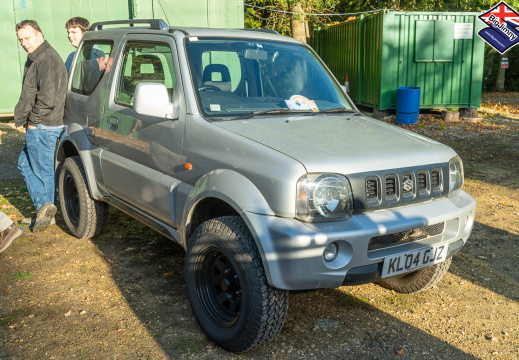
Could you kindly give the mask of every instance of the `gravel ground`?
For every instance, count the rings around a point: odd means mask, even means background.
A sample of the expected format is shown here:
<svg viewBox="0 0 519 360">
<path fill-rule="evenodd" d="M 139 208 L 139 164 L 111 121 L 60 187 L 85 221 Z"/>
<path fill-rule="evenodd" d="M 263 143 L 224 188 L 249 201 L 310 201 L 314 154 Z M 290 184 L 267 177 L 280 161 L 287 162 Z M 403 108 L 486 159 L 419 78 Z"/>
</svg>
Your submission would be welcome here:
<svg viewBox="0 0 519 360">
<path fill-rule="evenodd" d="M 59 214 L 56 225 L 41 234 L 28 233 L 0 256 L 0 359 L 326 359 L 519 359 L 519 118 L 517 114 L 519 94 L 488 94 L 484 99 L 480 122 L 442 123 L 439 111 L 421 113 L 420 124 L 406 128 L 450 144 L 464 159 L 466 178 L 464 189 L 478 200 L 478 211 L 472 236 L 462 251 L 455 255 L 449 272 L 437 286 L 426 292 L 413 295 L 402 295 L 373 284 L 290 295 L 290 308 L 284 328 L 276 339 L 264 347 L 245 354 L 229 354 L 206 338 L 191 314 L 185 290 L 183 270 L 183 249 L 111 207 L 106 232 L 92 240 L 79 240 L 70 235 Z M 1 139 L 0 152 L 0 207 L 14 219 L 30 215 L 33 210 L 25 188 L 16 171 L 16 160 L 23 144 L 23 134 L 15 130 L 10 123 L 0 123 Z M 393 122 L 391 117 L 383 120 Z"/>
</svg>

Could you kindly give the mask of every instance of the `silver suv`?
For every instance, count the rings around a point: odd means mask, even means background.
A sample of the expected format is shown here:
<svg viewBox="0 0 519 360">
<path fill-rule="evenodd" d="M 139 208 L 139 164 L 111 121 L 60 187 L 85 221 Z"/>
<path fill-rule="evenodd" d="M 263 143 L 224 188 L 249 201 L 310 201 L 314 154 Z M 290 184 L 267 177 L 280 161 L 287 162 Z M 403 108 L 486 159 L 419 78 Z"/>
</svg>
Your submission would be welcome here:
<svg viewBox="0 0 519 360">
<path fill-rule="evenodd" d="M 60 202 L 64 219 L 71 232 L 79 238 L 90 238 L 100 233 L 106 225 L 108 203 L 125 212 L 181 245 L 186 250 L 185 275 L 188 294 L 194 315 L 207 335 L 226 350 L 243 352 L 263 345 L 280 333 L 287 313 L 289 291 L 329 288 L 375 282 L 401 293 L 415 293 L 434 286 L 448 270 L 453 254 L 462 248 L 471 233 L 476 207 L 475 200 L 463 191 L 463 165 L 451 147 L 362 115 L 351 102 L 346 93 L 312 49 L 298 41 L 272 32 L 168 27 L 161 19 L 95 23 L 80 44 L 71 69 L 65 115 L 68 128 L 61 138 L 57 154 Z"/>
</svg>

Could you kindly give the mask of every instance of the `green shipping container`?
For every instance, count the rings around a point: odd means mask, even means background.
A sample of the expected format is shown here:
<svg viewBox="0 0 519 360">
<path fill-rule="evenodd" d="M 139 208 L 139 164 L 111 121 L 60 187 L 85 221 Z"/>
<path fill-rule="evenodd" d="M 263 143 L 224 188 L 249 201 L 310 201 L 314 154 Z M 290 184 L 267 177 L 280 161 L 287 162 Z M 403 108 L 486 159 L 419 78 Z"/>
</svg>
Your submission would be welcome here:
<svg viewBox="0 0 519 360">
<path fill-rule="evenodd" d="M 337 78 L 342 84 L 348 74 L 351 98 L 357 103 L 380 110 L 396 109 L 396 98 L 397 88 L 407 86 L 420 87 L 420 108 L 479 108 L 481 102 L 482 80 L 484 57 L 484 42 L 476 33 L 485 25 L 476 18 L 479 13 L 439 13 L 401 12 L 386 10 L 370 15 L 361 15 L 341 24 L 314 30 L 314 48 Z"/>
<path fill-rule="evenodd" d="M 24 65 L 27 57 L 25 50 L 19 45 L 15 31 L 16 23 L 26 19 L 32 19 L 37 21 L 41 28 L 45 38 L 58 52 L 64 60 L 75 49 L 69 43 L 65 23 L 69 18 L 77 16 L 84 17 L 92 23 L 100 21 L 153 18 L 162 19 L 174 26 L 209 27 L 218 28 L 244 28 L 244 5 L 242 0 L 193 0 L 189 2 L 174 0 L 107 0 L 1 0 L 0 5 L 0 58 L 3 62 L 0 76 L 2 83 L 0 90 L 0 114 L 12 113 L 20 95 Z"/>
</svg>

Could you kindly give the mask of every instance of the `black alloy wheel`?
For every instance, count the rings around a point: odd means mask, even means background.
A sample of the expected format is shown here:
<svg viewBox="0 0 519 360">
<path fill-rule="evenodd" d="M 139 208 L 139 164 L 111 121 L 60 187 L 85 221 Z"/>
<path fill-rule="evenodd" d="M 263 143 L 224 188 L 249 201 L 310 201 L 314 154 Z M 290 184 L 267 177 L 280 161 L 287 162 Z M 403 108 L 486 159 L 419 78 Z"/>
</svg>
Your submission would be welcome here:
<svg viewBox="0 0 519 360">
<path fill-rule="evenodd" d="M 202 256 L 203 258 L 196 272 L 197 291 L 199 300 L 206 314 L 216 326 L 227 328 L 233 325 L 236 321 L 240 313 L 242 297 L 239 277 L 230 259 L 222 252 L 216 248 L 208 248 Z"/>
<path fill-rule="evenodd" d="M 79 224 L 80 214 L 80 209 L 79 194 L 73 177 L 70 171 L 64 169 L 65 173 L 64 172 L 63 186 L 62 190 L 64 194 L 65 203 L 64 204 L 65 210 L 70 221 L 75 227 Z"/>
</svg>

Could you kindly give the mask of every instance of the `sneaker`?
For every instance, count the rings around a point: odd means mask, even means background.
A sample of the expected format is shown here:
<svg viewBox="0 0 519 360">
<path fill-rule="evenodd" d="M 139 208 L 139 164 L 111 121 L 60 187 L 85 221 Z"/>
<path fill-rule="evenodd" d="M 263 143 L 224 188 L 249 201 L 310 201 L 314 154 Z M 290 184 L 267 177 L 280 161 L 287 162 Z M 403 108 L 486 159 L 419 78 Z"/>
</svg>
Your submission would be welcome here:
<svg viewBox="0 0 519 360">
<path fill-rule="evenodd" d="M 29 227 L 33 226 L 35 222 L 36 216 L 32 216 L 34 217 L 26 218 L 22 219 L 18 221 L 18 225 L 24 226 L 25 227 Z M 50 225 L 55 225 L 56 223 L 55 216 L 51 217 Z"/>
<path fill-rule="evenodd" d="M 25 230 L 26 229 L 21 229 L 13 223 L 8 228 L 1 232 L 0 233 L 0 253 L 1 253 L 9 247 L 13 241 L 22 235 Z"/>
<path fill-rule="evenodd" d="M 32 230 L 35 233 L 45 231 L 51 223 L 51 218 L 55 215 L 57 211 L 57 207 L 53 204 L 49 202 L 45 204 L 37 211 L 34 223 Z"/>
</svg>

